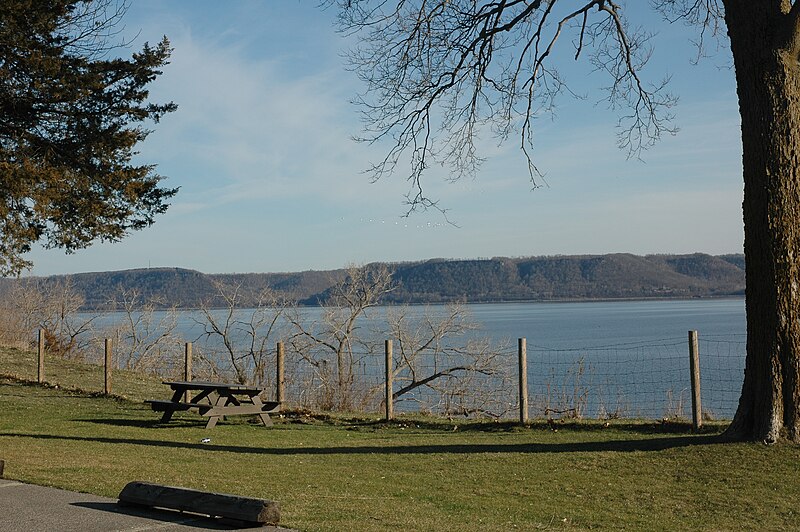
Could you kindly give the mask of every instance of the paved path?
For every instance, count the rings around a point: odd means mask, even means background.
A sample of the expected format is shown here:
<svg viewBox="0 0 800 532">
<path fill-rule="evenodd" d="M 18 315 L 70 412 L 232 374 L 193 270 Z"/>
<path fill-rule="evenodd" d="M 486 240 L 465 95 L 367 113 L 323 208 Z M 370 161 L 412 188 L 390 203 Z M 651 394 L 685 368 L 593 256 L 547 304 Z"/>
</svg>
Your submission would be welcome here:
<svg viewBox="0 0 800 532">
<path fill-rule="evenodd" d="M 278 527 L 262 527 L 243 529 L 220 520 L 171 511 L 118 506 L 115 499 L 26 484 L 0 478 L 0 531 L 19 532 L 31 531 L 96 532 L 123 531 L 128 532 L 210 530 L 253 530 L 265 532 L 288 531 Z"/>
</svg>

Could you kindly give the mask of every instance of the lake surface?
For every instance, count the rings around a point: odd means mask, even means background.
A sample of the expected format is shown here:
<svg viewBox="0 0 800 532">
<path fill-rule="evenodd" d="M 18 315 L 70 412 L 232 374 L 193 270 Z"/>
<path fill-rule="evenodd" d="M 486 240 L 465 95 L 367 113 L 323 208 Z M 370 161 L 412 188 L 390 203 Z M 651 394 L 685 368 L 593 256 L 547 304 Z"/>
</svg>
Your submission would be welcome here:
<svg viewBox="0 0 800 532">
<path fill-rule="evenodd" d="M 746 328 L 744 299 L 539 303 L 487 304 L 468 305 L 473 316 L 487 334 L 497 341 L 505 339 L 516 345 L 516 338 L 524 337 L 527 341 L 528 375 L 532 416 L 576 412 L 588 417 L 691 417 L 691 391 L 688 351 L 688 330 L 698 330 L 700 354 L 702 400 L 703 410 L 708 417 L 730 419 L 735 412 L 742 384 L 745 352 Z"/>
<path fill-rule="evenodd" d="M 629 301 L 595 302 L 476 304 L 468 306 L 474 318 L 488 334 L 495 338 L 526 338 L 529 345 L 539 345 L 550 348 L 570 348 L 593 347 L 631 343 L 650 343 L 665 339 L 686 338 L 688 330 L 698 330 L 701 338 L 743 338 L 746 332 L 744 299 Z"/>
<path fill-rule="evenodd" d="M 473 336 L 485 336 L 503 347 L 506 366 L 516 372 L 517 338 L 527 338 L 528 372 L 531 415 L 578 415 L 590 417 L 691 417 L 687 330 L 697 330 L 700 338 L 702 397 L 705 412 L 716 418 L 730 419 L 735 411 L 742 382 L 746 334 L 744 299 L 699 299 L 632 301 L 478 304 L 465 305 L 478 328 Z M 179 315 L 177 333 L 189 342 L 201 336 L 202 313 L 186 311 Z M 513 413 L 515 397 L 508 380 L 500 384 L 489 379 L 481 385 L 503 387 L 490 393 L 502 398 Z M 364 376 L 373 379 L 382 374 L 382 357 L 364 357 L 371 366 L 363 370 Z M 435 305 L 410 307 L 410 314 L 443 315 L 448 307 Z M 320 319 L 322 311 L 317 308 L 299 309 L 304 319 L 310 322 Z M 380 322 L 388 311 L 387 307 L 379 307 L 369 312 L 372 322 Z M 410 396 L 409 405 L 421 402 L 425 398 Z M 114 313 L 103 317 L 104 322 L 114 322 Z"/>
<path fill-rule="evenodd" d="M 472 305 L 476 319 L 494 336 L 526 337 L 528 346 L 528 371 L 532 397 L 539 397 L 539 410 L 549 407 L 553 410 L 567 410 L 582 407 L 584 415 L 658 418 L 676 416 L 691 417 L 691 389 L 688 356 L 688 330 L 697 330 L 699 339 L 703 412 L 709 417 L 730 419 L 735 412 L 743 378 L 746 334 L 744 299 L 705 300 L 636 301 L 494 305 Z"/>
<path fill-rule="evenodd" d="M 522 337 L 527 338 L 528 346 L 535 345 L 555 349 L 594 347 L 631 343 L 648 343 L 665 339 L 686 338 L 688 330 L 698 330 L 701 338 L 737 338 L 743 340 L 746 332 L 744 299 L 724 299 L 621 301 L 604 302 L 504 303 L 468 304 L 466 307 L 472 319 L 478 326 L 478 332 L 496 340 L 515 340 Z M 201 334 L 203 328 L 197 323 L 204 320 L 200 311 L 180 311 L 177 332 L 189 342 Z M 445 315 L 447 307 L 443 305 L 411 306 L 411 313 Z M 106 326 L 125 319 L 123 313 L 111 312 L 102 315 L 96 324 Z M 313 307 L 300 308 L 301 315 L 310 321 L 318 320 L 322 314 L 321 309 Z M 385 314 L 388 306 L 369 310 L 369 316 L 379 318 Z M 244 317 L 253 310 L 242 309 L 239 314 Z M 157 311 L 155 318 L 160 319 L 166 313 Z M 214 313 L 221 318 L 225 311 L 219 310 Z"/>
</svg>

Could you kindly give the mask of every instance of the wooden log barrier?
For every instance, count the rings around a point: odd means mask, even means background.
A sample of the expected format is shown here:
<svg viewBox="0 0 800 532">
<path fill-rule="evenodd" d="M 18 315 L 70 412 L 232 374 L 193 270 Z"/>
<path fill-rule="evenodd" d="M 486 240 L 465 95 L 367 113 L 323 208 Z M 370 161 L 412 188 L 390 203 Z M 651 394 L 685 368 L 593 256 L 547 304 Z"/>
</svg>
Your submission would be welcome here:
<svg viewBox="0 0 800 532">
<path fill-rule="evenodd" d="M 123 504 L 163 508 L 189 512 L 216 517 L 221 517 L 258 525 L 277 525 L 280 518 L 280 507 L 278 502 L 268 500 L 224 494 L 199 491 L 185 488 L 167 486 L 143 482 L 136 481 L 128 483 L 119 494 L 119 503 Z"/>
</svg>

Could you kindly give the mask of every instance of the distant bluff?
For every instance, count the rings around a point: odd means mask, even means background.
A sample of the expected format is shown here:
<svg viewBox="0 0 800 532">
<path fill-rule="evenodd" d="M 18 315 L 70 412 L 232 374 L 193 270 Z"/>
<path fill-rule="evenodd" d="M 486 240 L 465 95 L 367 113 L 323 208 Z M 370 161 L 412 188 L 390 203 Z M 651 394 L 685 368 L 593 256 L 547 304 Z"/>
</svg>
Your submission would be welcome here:
<svg viewBox="0 0 800 532">
<path fill-rule="evenodd" d="M 455 301 L 478 302 L 578 300 L 646 298 L 678 298 L 740 296 L 745 292 L 744 255 L 711 255 L 699 253 L 688 255 L 656 255 L 640 256 L 629 254 L 554 256 L 468 260 L 433 259 L 424 261 L 388 264 L 399 287 L 385 298 L 385 303 L 442 303 Z M 327 289 L 346 278 L 346 270 L 312 271 L 288 273 L 208 274 L 180 268 L 153 268 L 90 273 L 40 278 L 40 282 L 57 282 L 69 278 L 76 291 L 84 295 L 86 309 L 106 309 L 122 290 L 136 289 L 144 299 L 157 299 L 165 306 L 196 308 L 206 302 L 213 306 L 223 306 L 215 287 L 216 283 L 241 286 L 241 306 L 255 306 L 257 294 L 267 287 L 306 306 L 323 302 Z M 0 289 L 6 292 L 15 280 L 2 279 Z"/>
</svg>

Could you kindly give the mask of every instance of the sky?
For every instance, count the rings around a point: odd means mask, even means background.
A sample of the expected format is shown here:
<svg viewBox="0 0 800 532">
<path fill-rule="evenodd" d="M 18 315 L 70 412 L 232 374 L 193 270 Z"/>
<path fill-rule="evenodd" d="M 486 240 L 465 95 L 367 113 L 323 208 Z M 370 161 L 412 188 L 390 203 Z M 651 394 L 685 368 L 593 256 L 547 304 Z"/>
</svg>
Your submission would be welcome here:
<svg viewBox="0 0 800 532">
<path fill-rule="evenodd" d="M 364 88 L 346 66 L 342 55 L 355 41 L 336 31 L 334 11 L 320 9 L 316 0 L 283 0 L 279 1 L 135 0 L 124 19 L 124 34 L 134 40 L 130 51 L 168 36 L 174 49 L 170 64 L 150 87 L 153 102 L 175 101 L 179 110 L 164 117 L 140 149 L 139 162 L 156 164 L 164 186 L 180 188 L 167 213 L 158 217 L 155 224 L 116 243 L 99 243 L 73 254 L 36 248 L 27 256 L 35 265 L 26 275 L 48 275 L 158 267 L 182 267 L 209 273 L 278 272 L 333 269 L 367 262 L 610 253 L 739 253 L 743 252 L 741 142 L 734 78 L 727 50 L 715 51 L 697 62 L 693 28 L 667 24 L 648 11 L 645 2 L 631 2 L 631 19 L 656 31 L 653 56 L 645 72 L 653 82 L 670 75 L 670 90 L 681 99 L 674 111 L 679 133 L 666 137 L 636 160 L 616 148 L 616 115 L 598 102 L 603 81 L 580 64 L 564 66 L 572 86 L 588 96 L 585 101 L 562 97 L 555 115 L 536 118 L 534 161 L 543 173 L 546 185 L 533 190 L 517 138 L 500 145 L 488 135 L 481 138 L 485 161 L 475 177 L 450 183 L 436 167 L 426 178 L 426 191 L 448 210 L 447 219 L 434 210 L 406 216 L 405 194 L 409 188 L 403 172 L 374 183 L 364 171 L 389 148 L 384 144 L 368 145 L 351 140 L 362 132 L 357 109 L 350 101 Z"/>
</svg>

